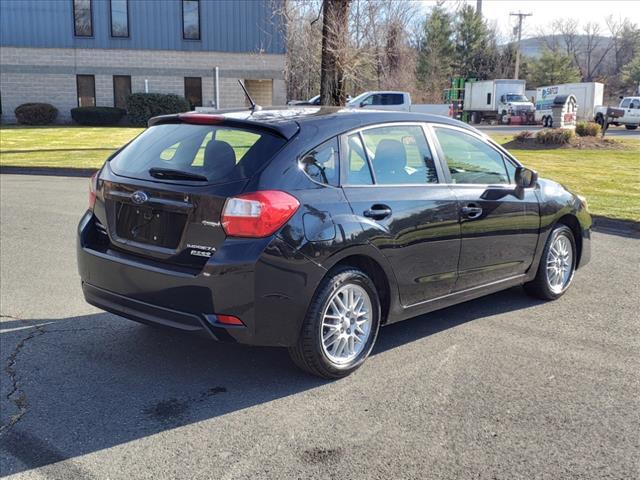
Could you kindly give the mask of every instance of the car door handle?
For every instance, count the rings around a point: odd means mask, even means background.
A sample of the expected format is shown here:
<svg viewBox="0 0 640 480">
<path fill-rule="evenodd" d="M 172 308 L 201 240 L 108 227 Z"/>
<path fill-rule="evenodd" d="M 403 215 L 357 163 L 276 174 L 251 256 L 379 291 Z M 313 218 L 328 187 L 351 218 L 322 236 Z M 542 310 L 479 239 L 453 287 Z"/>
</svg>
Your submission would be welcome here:
<svg viewBox="0 0 640 480">
<path fill-rule="evenodd" d="M 469 204 L 461 208 L 461 213 L 470 219 L 475 219 L 481 216 L 483 211 L 481 207 L 480 207 L 475 204 Z"/>
<path fill-rule="evenodd" d="M 389 217 L 392 213 L 391 208 L 386 205 L 382 205 L 376 204 L 377 205 L 372 205 L 370 209 L 364 211 L 363 214 L 366 217 L 374 219 L 379 220 Z"/>
</svg>

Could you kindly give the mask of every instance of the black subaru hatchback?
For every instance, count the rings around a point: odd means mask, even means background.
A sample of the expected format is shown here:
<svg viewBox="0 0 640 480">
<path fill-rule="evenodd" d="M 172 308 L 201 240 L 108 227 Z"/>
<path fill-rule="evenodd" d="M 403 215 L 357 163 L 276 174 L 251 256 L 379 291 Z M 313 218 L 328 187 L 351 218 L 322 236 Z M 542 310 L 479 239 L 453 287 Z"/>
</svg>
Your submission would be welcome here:
<svg viewBox="0 0 640 480">
<path fill-rule="evenodd" d="M 78 264 L 85 298 L 90 304 L 136 321 L 204 333 L 217 340 L 287 347 L 295 363 L 309 372 L 329 379 L 347 375 L 363 363 L 371 351 L 381 326 L 517 285 L 543 299 L 558 299 L 570 286 L 575 269 L 589 262 L 591 219 L 584 199 L 522 167 L 508 152 L 468 125 L 443 117 L 406 113 L 317 108 L 291 108 L 205 114 L 196 112 L 152 118 L 148 129 L 109 158 L 90 183 L 89 208 L 80 221 L 78 232 Z"/>
</svg>

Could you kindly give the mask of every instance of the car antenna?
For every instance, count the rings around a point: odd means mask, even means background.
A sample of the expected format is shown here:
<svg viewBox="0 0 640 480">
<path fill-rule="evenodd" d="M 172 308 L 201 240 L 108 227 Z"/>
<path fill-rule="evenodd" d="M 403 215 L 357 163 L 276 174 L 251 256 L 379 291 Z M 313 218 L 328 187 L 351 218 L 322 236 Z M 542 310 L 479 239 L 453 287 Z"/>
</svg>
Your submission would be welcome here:
<svg viewBox="0 0 640 480">
<path fill-rule="evenodd" d="M 262 108 L 260 105 L 256 104 L 248 92 L 246 88 L 239 78 L 238 82 L 241 87 L 251 106 L 251 111 L 253 112 L 262 110 Z"/>
</svg>

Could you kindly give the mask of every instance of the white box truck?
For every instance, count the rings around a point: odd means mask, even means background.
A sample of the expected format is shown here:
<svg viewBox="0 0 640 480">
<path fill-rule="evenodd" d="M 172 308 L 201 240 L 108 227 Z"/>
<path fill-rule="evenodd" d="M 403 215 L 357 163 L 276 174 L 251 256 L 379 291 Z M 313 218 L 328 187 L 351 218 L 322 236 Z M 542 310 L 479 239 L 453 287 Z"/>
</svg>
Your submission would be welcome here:
<svg viewBox="0 0 640 480">
<path fill-rule="evenodd" d="M 545 127 L 553 127 L 551 106 L 557 95 L 575 95 L 577 102 L 577 120 L 592 120 L 594 117 L 595 108 L 603 103 L 603 98 L 604 84 L 597 82 L 586 82 L 584 83 L 572 83 L 555 85 L 540 87 L 536 89 L 535 105 L 535 118 L 536 122 L 541 123 Z"/>
<path fill-rule="evenodd" d="M 527 123 L 533 120 L 534 105 L 525 95 L 525 80 L 496 79 L 495 80 L 477 81 L 466 82 L 463 106 L 463 110 L 470 113 L 472 123 L 479 123 L 484 119 L 497 119 L 506 124 L 511 123 Z"/>
</svg>

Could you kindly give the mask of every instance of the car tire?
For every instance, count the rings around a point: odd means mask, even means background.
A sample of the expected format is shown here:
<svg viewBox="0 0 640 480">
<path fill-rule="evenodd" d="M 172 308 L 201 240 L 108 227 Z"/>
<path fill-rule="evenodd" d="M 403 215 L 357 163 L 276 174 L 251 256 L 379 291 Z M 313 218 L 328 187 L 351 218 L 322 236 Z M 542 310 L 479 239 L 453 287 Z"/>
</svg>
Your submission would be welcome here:
<svg viewBox="0 0 640 480">
<path fill-rule="evenodd" d="M 288 349 L 294 363 L 308 373 L 327 379 L 337 379 L 347 376 L 361 366 L 369 355 L 375 343 L 380 325 L 381 311 L 379 297 L 375 286 L 369 277 L 361 270 L 348 266 L 344 266 L 331 271 L 320 284 L 315 293 L 304 320 L 299 338 L 296 344 Z M 344 315 L 338 314 L 342 304 L 345 308 Z M 362 341 L 356 342 L 355 338 L 362 337 Z M 368 309 L 367 315 L 361 313 Z M 356 311 L 360 302 L 360 311 Z M 350 298 L 353 302 L 348 304 Z"/>
<path fill-rule="evenodd" d="M 596 123 L 600 125 L 603 129 L 605 124 L 603 115 L 599 114 L 597 114 L 596 119 L 595 118 Z"/>
<path fill-rule="evenodd" d="M 625 128 L 628 130 L 634 130 L 638 128 L 638 125 L 625 125 Z"/>
<path fill-rule="evenodd" d="M 575 240 L 572 230 L 564 224 L 557 224 L 549 235 L 539 262 L 536 277 L 524 285 L 525 291 L 530 295 L 545 300 L 554 300 L 562 296 L 570 286 L 575 272 L 577 257 L 577 252 Z M 570 256 L 563 255 L 566 250 Z"/>
</svg>

